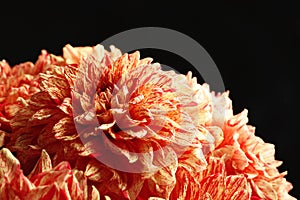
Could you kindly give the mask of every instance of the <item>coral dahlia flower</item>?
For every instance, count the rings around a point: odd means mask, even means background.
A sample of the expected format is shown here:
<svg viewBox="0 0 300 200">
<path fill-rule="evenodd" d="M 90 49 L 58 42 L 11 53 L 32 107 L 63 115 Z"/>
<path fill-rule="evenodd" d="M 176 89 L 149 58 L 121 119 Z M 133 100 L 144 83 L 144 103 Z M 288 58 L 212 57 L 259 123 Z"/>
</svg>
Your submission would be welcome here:
<svg viewBox="0 0 300 200">
<path fill-rule="evenodd" d="M 254 134 L 254 128 L 247 124 L 246 110 L 238 115 L 233 115 L 231 103 L 227 93 L 217 95 L 210 91 L 208 84 L 199 85 L 190 72 L 186 75 L 178 74 L 173 71 L 163 71 L 159 63 L 153 63 L 151 58 L 140 59 L 139 52 L 122 54 L 120 50 L 112 46 L 109 52 L 100 45 L 89 47 L 75 47 L 65 45 L 62 56 L 49 55 L 44 49 L 36 64 L 26 63 L 11 68 L 6 61 L 0 62 L 0 166 L 0 196 L 6 199 L 126 199 L 134 200 L 155 199 L 187 200 L 194 199 L 202 200 L 207 199 L 221 200 L 238 199 L 295 199 L 288 194 L 293 186 L 283 178 L 287 173 L 279 173 L 277 169 L 280 163 L 274 159 L 274 146 L 263 141 Z"/>
</svg>

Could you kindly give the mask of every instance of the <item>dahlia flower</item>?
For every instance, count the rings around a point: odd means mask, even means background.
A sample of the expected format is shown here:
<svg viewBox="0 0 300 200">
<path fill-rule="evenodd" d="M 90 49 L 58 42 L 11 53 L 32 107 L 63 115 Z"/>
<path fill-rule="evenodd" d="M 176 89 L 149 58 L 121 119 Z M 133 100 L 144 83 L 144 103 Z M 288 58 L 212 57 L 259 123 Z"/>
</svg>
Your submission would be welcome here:
<svg viewBox="0 0 300 200">
<path fill-rule="evenodd" d="M 152 58 L 140 59 L 139 51 L 129 54 L 122 54 L 120 50 L 111 45 L 109 52 L 100 45 L 89 47 L 73 47 L 67 44 L 63 49 L 63 56 L 57 56 L 47 53 L 44 49 L 35 64 L 28 62 L 11 68 L 6 61 L 0 62 L 0 166 L 0 195 L 5 199 L 131 199 L 183 199 L 221 199 L 295 199 L 288 194 L 292 186 L 284 177 L 287 172 L 281 173 L 276 168 L 282 163 L 274 159 L 274 145 L 266 143 L 254 134 L 254 127 L 247 125 L 247 110 L 234 116 L 228 92 L 217 94 L 211 92 L 207 84 L 200 85 L 190 72 L 186 75 L 178 74 L 173 71 L 163 71 L 159 63 L 152 63 Z"/>
</svg>

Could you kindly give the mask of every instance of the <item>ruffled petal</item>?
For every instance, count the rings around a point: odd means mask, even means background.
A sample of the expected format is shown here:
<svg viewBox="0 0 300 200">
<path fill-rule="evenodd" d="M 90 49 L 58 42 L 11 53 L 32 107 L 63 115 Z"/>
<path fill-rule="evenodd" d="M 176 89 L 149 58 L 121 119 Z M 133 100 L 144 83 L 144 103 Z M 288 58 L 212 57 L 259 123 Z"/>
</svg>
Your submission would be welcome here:
<svg viewBox="0 0 300 200">
<path fill-rule="evenodd" d="M 2 199 L 14 199 L 12 198 L 20 199 L 28 193 L 35 187 L 24 175 L 20 167 L 20 163 L 19 162 L 8 149 L 4 148 L 0 150 L 0 166 L 1 164 L 0 173 L 0 195 Z"/>
</svg>

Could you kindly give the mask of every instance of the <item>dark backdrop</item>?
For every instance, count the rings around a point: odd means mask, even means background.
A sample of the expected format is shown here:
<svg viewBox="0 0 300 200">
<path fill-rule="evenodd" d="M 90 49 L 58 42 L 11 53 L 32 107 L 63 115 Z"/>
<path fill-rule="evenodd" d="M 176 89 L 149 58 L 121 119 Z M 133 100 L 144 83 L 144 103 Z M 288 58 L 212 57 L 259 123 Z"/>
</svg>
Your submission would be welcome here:
<svg viewBox="0 0 300 200">
<path fill-rule="evenodd" d="M 299 68 L 300 16 L 296 3 L 285 1 L 281 3 L 264 4 L 254 2 L 222 1 L 207 3 L 192 4 L 188 1 L 177 3 L 156 3 L 148 1 L 99 2 L 97 4 L 87 1 L 65 6 L 51 2 L 45 2 L 37 8 L 19 4 L 9 7 L 1 5 L 0 32 L 0 59 L 5 59 L 12 65 L 26 61 L 35 61 L 41 49 L 46 49 L 53 54 L 61 54 L 62 47 L 68 43 L 74 46 L 94 45 L 115 34 L 133 28 L 147 26 L 156 26 L 170 28 L 181 32 L 191 37 L 200 43 L 208 52 L 219 68 L 225 84 L 226 89 L 230 90 L 230 96 L 233 100 L 234 112 L 238 113 L 246 107 L 249 111 L 250 124 L 256 126 L 256 134 L 268 142 L 276 145 L 276 158 L 285 162 L 279 169 L 283 171 L 288 170 L 287 179 L 293 183 L 295 189 L 290 193 L 299 198 L 300 184 L 298 163 L 300 159 L 299 142 L 298 138 L 299 130 L 299 81 L 296 69 Z M 175 55 L 167 52 L 155 50 L 142 50 L 142 57 L 151 56 L 157 61 L 173 66 L 183 73 L 190 64 Z"/>
</svg>

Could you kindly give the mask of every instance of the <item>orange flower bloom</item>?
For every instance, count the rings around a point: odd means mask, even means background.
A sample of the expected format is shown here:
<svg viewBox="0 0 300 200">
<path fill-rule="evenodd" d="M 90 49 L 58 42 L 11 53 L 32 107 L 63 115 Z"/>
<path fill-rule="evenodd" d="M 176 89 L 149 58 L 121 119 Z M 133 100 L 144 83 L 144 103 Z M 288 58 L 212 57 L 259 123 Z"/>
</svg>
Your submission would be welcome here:
<svg viewBox="0 0 300 200">
<path fill-rule="evenodd" d="M 214 137 L 205 127 L 211 117 L 211 106 L 209 90 L 207 85 L 201 86 L 189 74 L 185 76 L 160 70 L 160 64 L 151 64 L 152 59 L 139 60 L 139 53 L 128 54 L 118 57 L 119 51 L 115 49 L 110 53 L 104 50 L 102 46 L 98 46 L 91 48 L 73 49 L 69 45 L 64 50 L 64 59 L 70 64 L 63 66 L 51 65 L 45 73 L 40 75 L 42 79 L 40 83 L 41 91 L 32 96 L 28 102 L 28 106 L 20 110 L 11 123 L 13 131 L 9 148 L 15 151 L 25 173 L 28 174 L 34 166 L 29 160 L 37 160 L 42 149 L 46 149 L 52 159 L 54 166 L 65 160 L 70 162 L 72 168 L 84 171 L 86 176 L 97 188 L 101 194 L 115 195 L 133 198 L 145 195 L 165 198 L 169 198 L 176 181 L 175 173 L 178 165 L 177 154 L 181 154 L 186 151 L 185 156 L 189 155 L 192 159 L 183 159 L 198 170 L 205 168 L 206 162 L 203 154 L 214 148 Z M 114 163 L 109 161 L 122 162 L 122 169 L 116 170 Z M 114 168 L 109 167 L 97 161 L 98 157 L 105 162 L 109 162 Z M 131 173 L 130 169 L 143 173 L 135 175 Z M 86 52 L 89 56 L 83 57 Z"/>
<path fill-rule="evenodd" d="M 111 51 L 107 51 L 100 45 L 92 47 L 73 47 L 67 44 L 63 49 L 63 57 L 57 57 L 44 51 L 35 64 L 30 63 L 22 64 L 11 69 L 5 61 L 0 62 L 0 148 L 0 164 L 4 170 L 0 171 L 0 194 L 9 200 L 12 196 L 28 198 L 47 198 L 50 194 L 55 199 L 104 199 L 177 199 L 184 200 L 194 199 L 201 200 L 218 199 L 222 200 L 243 199 L 295 199 L 287 193 L 293 186 L 283 178 L 287 173 L 279 173 L 277 168 L 281 162 L 274 160 L 274 146 L 264 142 L 254 135 L 254 127 L 247 125 L 247 111 L 234 116 L 228 93 L 218 94 L 211 93 L 207 84 L 200 85 L 190 72 L 186 76 L 170 71 L 163 71 L 158 63 L 153 63 L 151 58 L 140 59 L 139 52 L 122 55 L 119 49 L 111 45 Z"/>
</svg>

